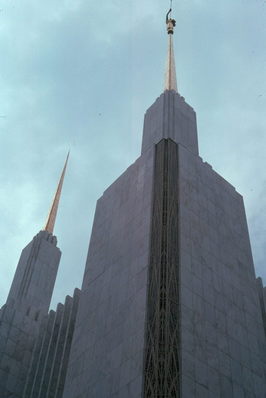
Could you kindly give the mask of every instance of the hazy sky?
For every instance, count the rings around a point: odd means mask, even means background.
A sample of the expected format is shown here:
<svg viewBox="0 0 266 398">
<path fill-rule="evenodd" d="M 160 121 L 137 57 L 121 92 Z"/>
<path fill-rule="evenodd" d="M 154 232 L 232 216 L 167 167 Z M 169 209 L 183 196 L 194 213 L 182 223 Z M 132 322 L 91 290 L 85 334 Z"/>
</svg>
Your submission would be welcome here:
<svg viewBox="0 0 266 398">
<path fill-rule="evenodd" d="M 55 231 L 62 254 L 53 302 L 53 306 L 81 284 L 96 201 L 104 191 L 140 154 L 143 117 L 146 110 L 162 92 L 167 40 L 165 29 L 165 16 L 170 2 L 161 0 L 97 0 L 0 0 L 0 198 L 1 214 L 0 237 L 0 307 L 5 301 L 21 250 L 43 226 L 68 149 L 71 154 Z M 262 0 L 173 0 L 174 14 L 177 24 L 174 40 L 179 91 L 197 112 L 200 152 L 203 159 L 209 163 L 244 196 L 256 270 L 266 280 L 266 37 L 266 2 Z"/>
</svg>

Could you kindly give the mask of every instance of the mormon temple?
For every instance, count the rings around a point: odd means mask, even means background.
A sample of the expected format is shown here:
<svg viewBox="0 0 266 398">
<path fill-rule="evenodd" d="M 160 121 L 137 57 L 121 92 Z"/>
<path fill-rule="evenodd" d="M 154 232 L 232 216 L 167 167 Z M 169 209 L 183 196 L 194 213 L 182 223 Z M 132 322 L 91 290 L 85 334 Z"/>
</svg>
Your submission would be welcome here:
<svg viewBox="0 0 266 398">
<path fill-rule="evenodd" d="M 54 231 L 54 226 L 67 164 L 66 160 L 46 225 L 22 251 L 7 300 L 0 310 L 0 398 L 266 398 L 266 291 L 260 278 L 256 278 L 252 256 L 243 199 L 233 186 L 217 173 L 199 156 L 196 113 L 180 94 L 177 88 L 173 44 L 175 22 L 169 10 L 166 19 L 168 42 L 167 68 L 164 91 L 145 113 L 141 153 L 137 160 L 98 198 L 81 290 L 77 289 L 53 310 L 49 309 L 61 254 Z"/>
</svg>

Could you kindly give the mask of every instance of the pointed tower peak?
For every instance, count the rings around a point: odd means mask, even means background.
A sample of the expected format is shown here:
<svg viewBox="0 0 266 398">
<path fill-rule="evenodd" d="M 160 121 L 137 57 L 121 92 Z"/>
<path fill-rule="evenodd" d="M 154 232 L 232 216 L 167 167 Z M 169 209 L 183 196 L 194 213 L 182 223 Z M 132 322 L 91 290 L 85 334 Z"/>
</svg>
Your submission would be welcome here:
<svg viewBox="0 0 266 398">
<path fill-rule="evenodd" d="M 43 230 L 53 234 L 54 227 L 56 219 L 58 208 L 59 203 L 61 195 L 62 188 L 64 180 L 66 169 L 69 157 L 70 151 L 69 151 L 67 155 L 65 163 L 62 172 L 57 188 L 52 204 L 50 211 L 48 215 L 47 221 Z"/>
<path fill-rule="evenodd" d="M 165 85 L 164 89 L 167 90 L 173 90 L 177 92 L 177 85 L 176 76 L 175 61 L 174 57 L 173 40 L 174 28 L 176 24 L 175 20 L 171 18 L 171 14 L 172 8 L 170 8 L 170 9 L 166 15 L 166 21 L 168 37 L 169 37 L 168 42 L 168 52 L 166 64 Z"/>
</svg>

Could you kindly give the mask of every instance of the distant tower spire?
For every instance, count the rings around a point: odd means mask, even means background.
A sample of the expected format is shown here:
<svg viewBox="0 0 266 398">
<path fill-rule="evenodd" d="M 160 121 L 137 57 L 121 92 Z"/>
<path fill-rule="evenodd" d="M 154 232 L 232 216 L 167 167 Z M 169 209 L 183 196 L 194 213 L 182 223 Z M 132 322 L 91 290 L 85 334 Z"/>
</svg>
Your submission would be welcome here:
<svg viewBox="0 0 266 398">
<path fill-rule="evenodd" d="M 48 217 L 47 221 L 45 225 L 44 230 L 52 234 L 53 234 L 54 227 L 56 219 L 57 212 L 61 194 L 66 169 L 68 161 L 69 156 L 69 152 L 68 152 L 66 160 L 64 166 L 58 185 L 52 204 Z"/>
<path fill-rule="evenodd" d="M 165 85 L 165 90 L 172 90 L 177 91 L 176 71 L 175 66 L 174 52 L 173 45 L 173 39 L 172 37 L 174 32 L 174 28 L 176 24 L 176 21 L 170 17 L 169 16 L 172 10 L 172 8 L 171 7 L 166 16 L 167 32 L 169 36 L 168 51 L 166 66 Z"/>
</svg>

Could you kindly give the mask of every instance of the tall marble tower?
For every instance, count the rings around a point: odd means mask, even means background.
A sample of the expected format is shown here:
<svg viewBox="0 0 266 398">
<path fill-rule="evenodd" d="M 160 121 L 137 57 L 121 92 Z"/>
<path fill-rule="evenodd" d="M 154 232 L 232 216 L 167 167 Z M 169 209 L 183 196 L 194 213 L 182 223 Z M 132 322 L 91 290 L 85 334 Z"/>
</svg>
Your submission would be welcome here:
<svg viewBox="0 0 266 398">
<path fill-rule="evenodd" d="M 242 196 L 201 158 L 198 151 L 196 115 L 177 90 L 173 49 L 173 37 L 175 22 L 168 12 L 166 20 L 169 40 L 165 90 L 145 114 L 141 156 L 107 189 L 97 203 L 78 312 L 63 398 L 238 398 L 243 397 L 266 398 L 266 341 Z"/>
<path fill-rule="evenodd" d="M 73 298 L 67 296 L 65 305 L 59 304 L 56 312 L 52 311 L 48 312 L 58 269 L 61 253 L 57 245 L 57 240 L 53 233 L 55 221 L 68 159 L 67 157 L 47 221 L 45 226 L 23 250 L 17 268 L 6 303 L 0 310 L 0 398 L 27 398 L 47 395 L 56 398 L 61 398 L 65 375 L 76 315 L 79 293 L 77 289 Z M 67 341 L 67 347 L 63 348 Z"/>
</svg>

